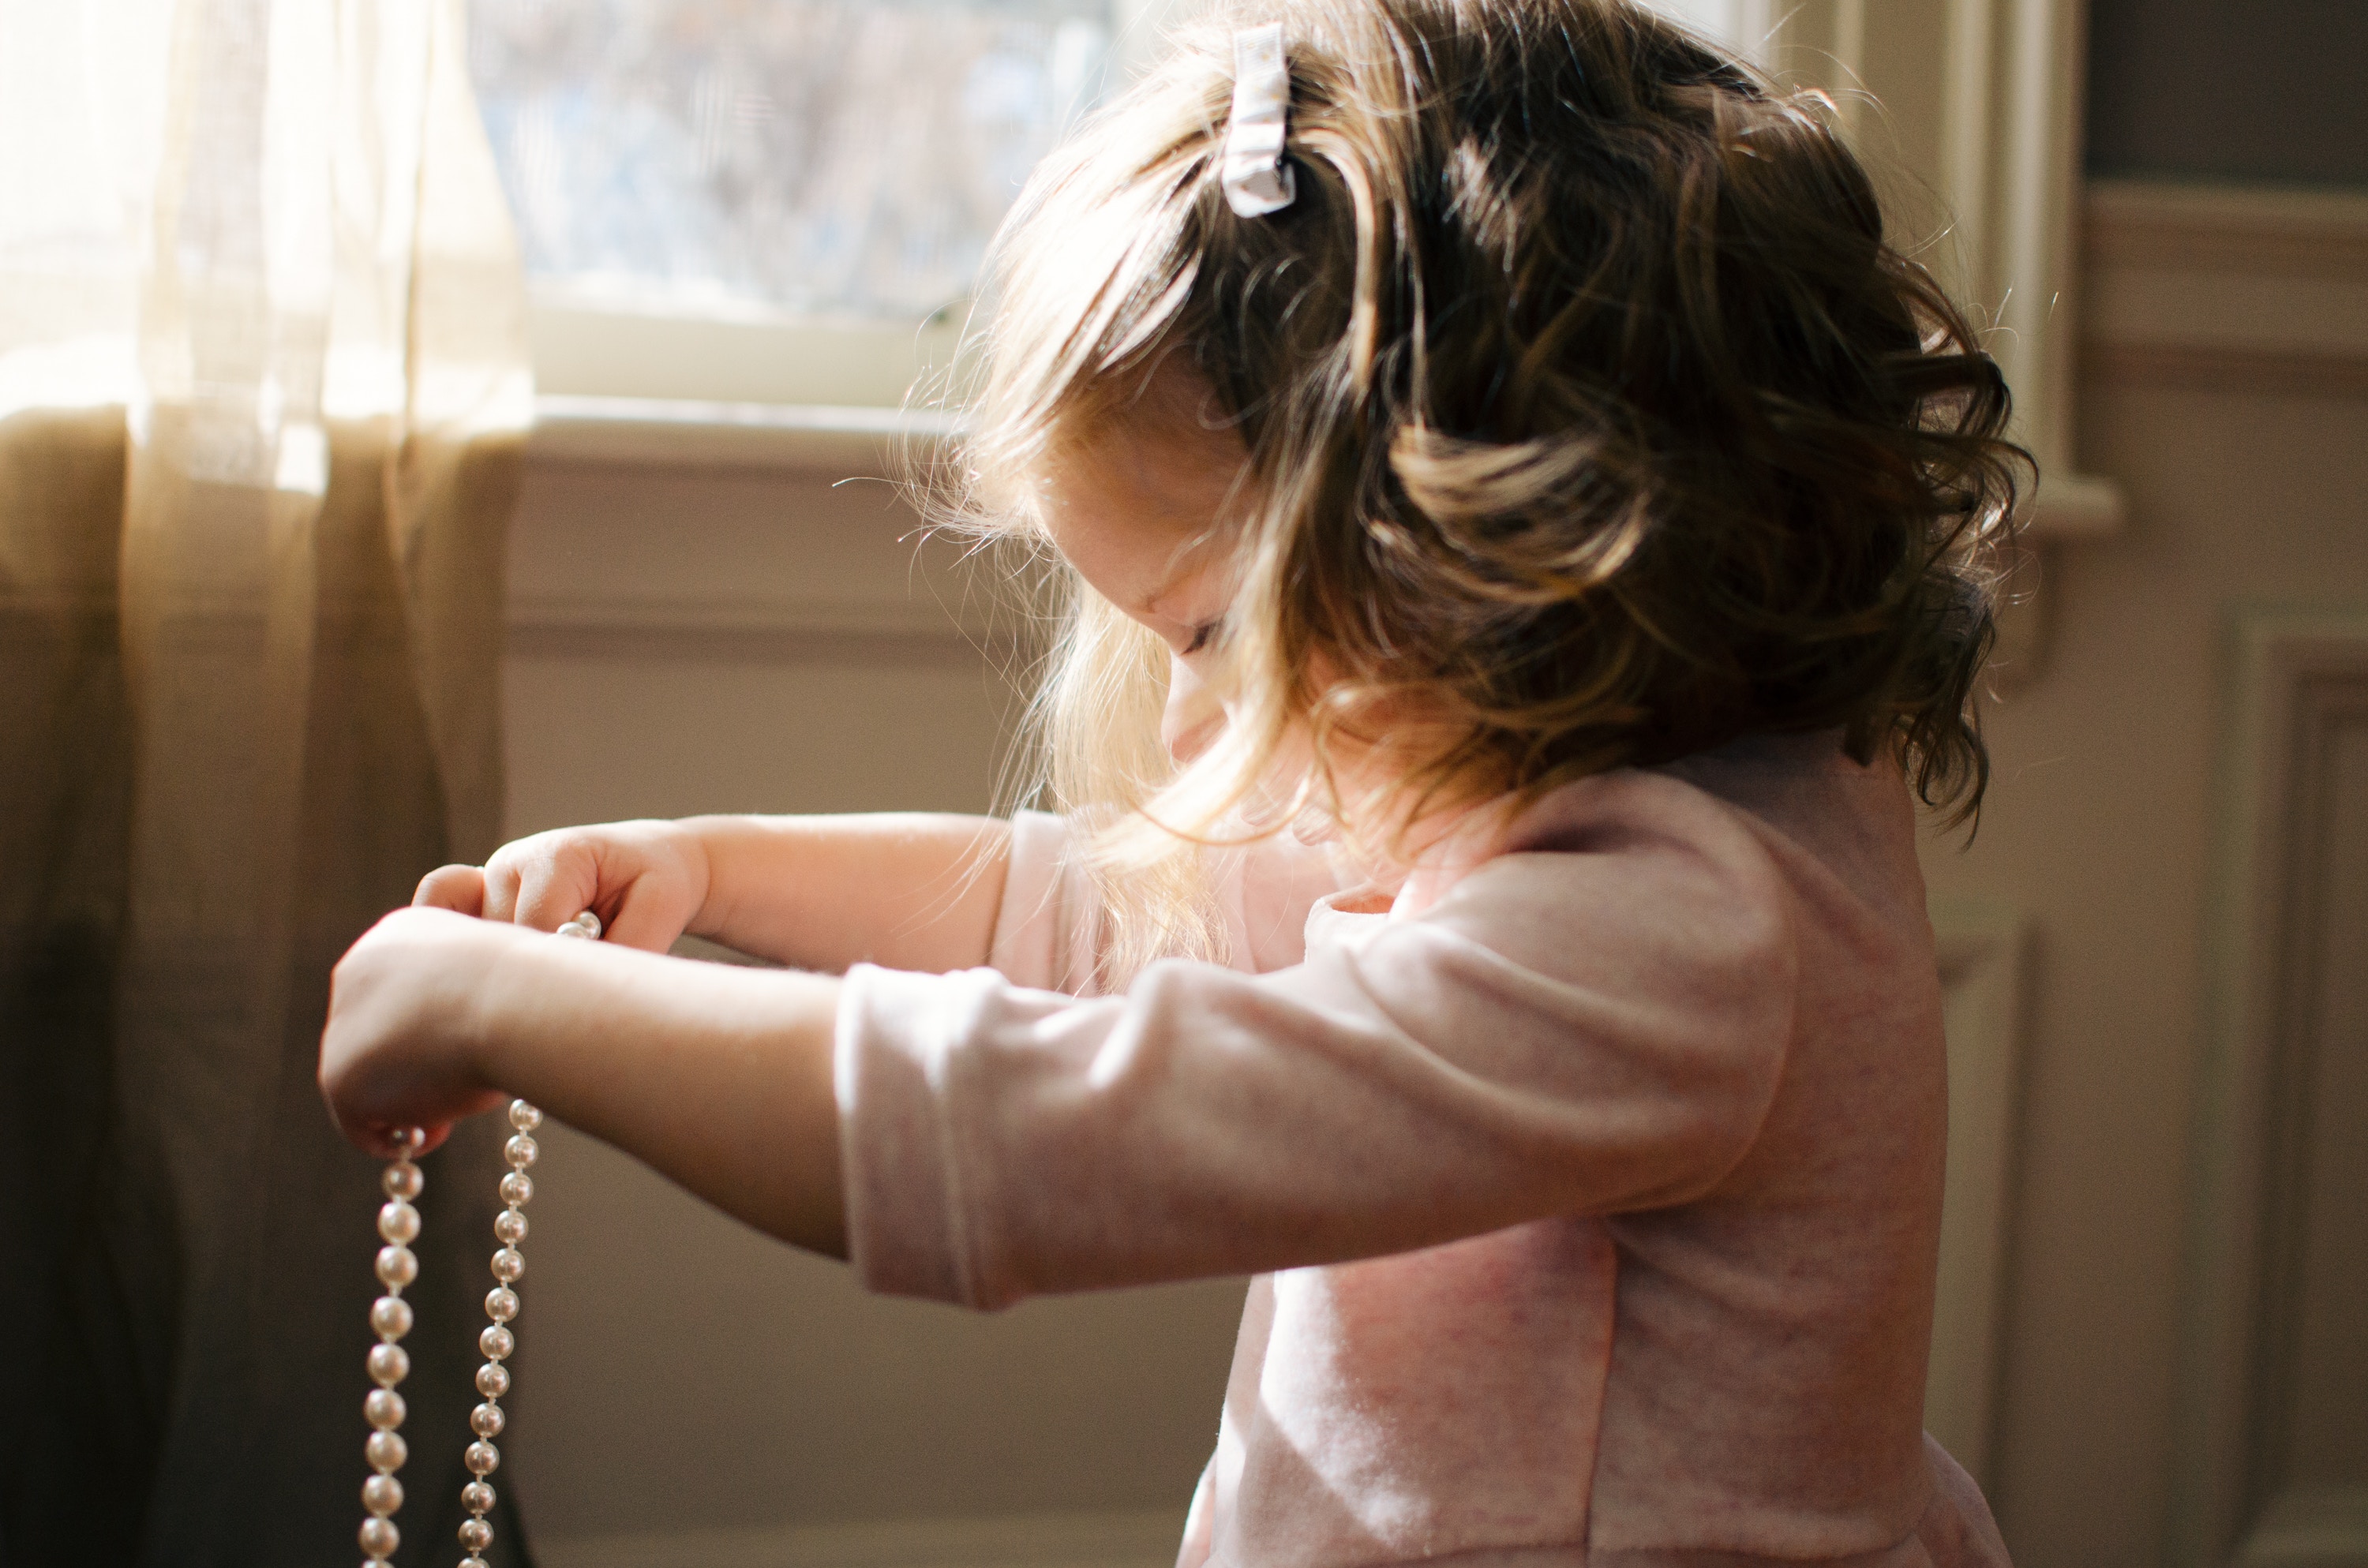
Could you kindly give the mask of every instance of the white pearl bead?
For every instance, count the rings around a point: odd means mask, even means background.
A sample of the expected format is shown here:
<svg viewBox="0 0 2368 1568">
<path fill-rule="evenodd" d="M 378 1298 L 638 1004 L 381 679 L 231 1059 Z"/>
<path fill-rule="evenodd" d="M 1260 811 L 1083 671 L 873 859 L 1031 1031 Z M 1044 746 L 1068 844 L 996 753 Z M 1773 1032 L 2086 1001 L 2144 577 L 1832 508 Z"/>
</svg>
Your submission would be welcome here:
<svg viewBox="0 0 2368 1568">
<path fill-rule="evenodd" d="M 483 1557 L 472 1554 L 461 1560 L 457 1568 L 488 1568 L 488 1564 Z"/>
<path fill-rule="evenodd" d="M 403 1397 L 388 1389 L 374 1389 L 366 1396 L 364 1413 L 369 1425 L 381 1431 L 390 1431 L 401 1425 L 405 1417 L 406 1408 Z"/>
<path fill-rule="evenodd" d="M 509 1120 L 516 1130 L 522 1132 L 529 1132 L 536 1129 L 542 1121 L 542 1114 L 538 1108 L 522 1099 L 513 1099 L 508 1110 Z"/>
<path fill-rule="evenodd" d="M 409 1202 L 394 1199 L 381 1207 L 378 1221 L 379 1232 L 385 1241 L 392 1244 L 407 1244 L 416 1239 L 421 1228 L 419 1212 Z"/>
<path fill-rule="evenodd" d="M 493 1276 L 506 1283 L 515 1282 L 521 1278 L 526 1267 L 522 1254 L 513 1247 L 505 1246 L 492 1255 L 490 1266 Z"/>
<path fill-rule="evenodd" d="M 505 1209 L 495 1218 L 494 1228 L 497 1239 L 510 1246 L 525 1239 L 529 1231 L 526 1217 L 516 1209 Z"/>
<path fill-rule="evenodd" d="M 367 1358 L 369 1374 L 382 1387 L 391 1388 L 406 1377 L 410 1369 L 410 1358 L 400 1346 L 388 1342 L 383 1342 L 371 1347 Z"/>
<path fill-rule="evenodd" d="M 460 1542 L 472 1553 L 481 1552 L 492 1543 L 494 1531 L 482 1518 L 472 1518 L 462 1521 L 458 1532 Z"/>
<path fill-rule="evenodd" d="M 497 1323 L 507 1323 L 516 1317 L 519 1309 L 519 1300 L 516 1293 L 505 1286 L 500 1286 L 489 1292 L 485 1300 L 485 1309 L 488 1316 Z"/>
<path fill-rule="evenodd" d="M 532 1179 L 522 1172 L 513 1171 L 503 1177 L 499 1187 L 500 1195 L 505 1203 L 514 1206 L 521 1206 L 530 1200 L 534 1190 Z"/>
<path fill-rule="evenodd" d="M 401 1506 L 404 1497 L 402 1485 L 390 1475 L 381 1473 L 370 1476 L 363 1484 L 361 1494 L 364 1507 L 369 1514 L 382 1517 L 394 1514 Z"/>
<path fill-rule="evenodd" d="M 388 1198 L 400 1200 L 416 1199 L 424 1188 L 424 1177 L 418 1166 L 405 1160 L 389 1165 L 382 1176 L 382 1188 Z"/>
<path fill-rule="evenodd" d="M 490 1473 L 498 1467 L 499 1456 L 497 1449 L 490 1442 L 480 1441 L 470 1444 L 464 1452 L 464 1465 L 472 1473 L 481 1477 Z"/>
<path fill-rule="evenodd" d="M 414 1323 L 414 1312 L 411 1305 L 395 1296 L 382 1296 L 374 1302 L 370 1313 L 370 1322 L 373 1328 L 382 1338 L 391 1341 L 399 1339 L 409 1332 Z"/>
<path fill-rule="evenodd" d="M 365 1449 L 366 1460 L 380 1473 L 390 1473 L 402 1468 L 407 1459 L 407 1444 L 398 1433 L 389 1430 L 372 1431 L 366 1442 Z"/>
<path fill-rule="evenodd" d="M 507 1369 L 494 1361 L 488 1361 L 479 1369 L 475 1380 L 476 1389 L 487 1398 L 498 1398 L 507 1393 L 511 1386 L 511 1378 Z"/>
<path fill-rule="evenodd" d="M 496 1324 L 481 1332 L 479 1342 L 480 1352 L 495 1362 L 505 1359 L 515 1351 L 515 1339 L 510 1330 Z"/>
<path fill-rule="evenodd" d="M 472 1410 L 470 1419 L 471 1429 L 480 1437 L 490 1438 L 498 1436 L 506 1424 L 505 1414 L 498 1404 L 488 1401 L 481 1403 Z"/>
<path fill-rule="evenodd" d="M 415 1281 L 417 1278 L 418 1267 L 416 1257 L 407 1246 L 392 1244 L 381 1249 L 376 1259 L 376 1273 L 381 1281 L 391 1289 L 397 1290 Z"/>
<path fill-rule="evenodd" d="M 473 1480 L 462 1487 L 461 1495 L 464 1508 L 472 1515 L 483 1515 L 491 1511 L 495 1502 L 495 1491 L 484 1482 Z"/>
<path fill-rule="evenodd" d="M 509 1139 L 505 1147 L 505 1159 L 515 1168 L 523 1169 L 533 1165 L 538 1157 L 539 1150 L 536 1141 L 532 1137 L 521 1132 Z"/>
<path fill-rule="evenodd" d="M 365 1520 L 359 1532 L 359 1543 L 366 1555 L 373 1559 L 382 1559 L 392 1556 L 400 1542 L 399 1531 L 391 1520 L 375 1517 Z"/>
</svg>

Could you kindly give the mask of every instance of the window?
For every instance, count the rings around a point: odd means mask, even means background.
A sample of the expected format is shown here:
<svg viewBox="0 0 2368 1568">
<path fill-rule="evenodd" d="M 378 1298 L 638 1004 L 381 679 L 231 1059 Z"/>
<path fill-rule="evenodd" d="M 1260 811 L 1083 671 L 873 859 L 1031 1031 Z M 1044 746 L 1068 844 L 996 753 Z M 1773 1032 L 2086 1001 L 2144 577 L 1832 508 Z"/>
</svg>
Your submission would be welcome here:
<svg viewBox="0 0 2368 1568">
<path fill-rule="evenodd" d="M 474 0 L 471 62 L 488 133 L 520 234 L 533 301 L 537 371 L 551 391 L 715 401 L 894 403 L 918 371 L 951 351 L 989 239 L 1034 165 L 1110 81 L 1119 27 L 1148 20 L 1102 0 Z"/>
<path fill-rule="evenodd" d="M 1191 0 L 473 0 L 470 52 L 478 97 L 526 256 L 538 376 L 545 392 L 717 403 L 896 405 L 922 373 L 951 359 L 986 244 L 1029 172 L 1069 123 L 1152 52 L 1160 25 Z M 1772 25 L 1772 0 L 1652 0 L 1671 14 L 1728 40 L 1759 38 Z"/>
</svg>

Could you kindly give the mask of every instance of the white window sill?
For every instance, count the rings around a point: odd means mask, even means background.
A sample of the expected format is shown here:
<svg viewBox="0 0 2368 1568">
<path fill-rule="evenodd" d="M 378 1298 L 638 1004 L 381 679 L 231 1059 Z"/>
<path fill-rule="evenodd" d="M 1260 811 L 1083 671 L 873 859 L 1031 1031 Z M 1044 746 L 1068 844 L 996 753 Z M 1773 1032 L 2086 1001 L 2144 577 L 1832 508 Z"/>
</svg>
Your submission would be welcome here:
<svg viewBox="0 0 2368 1568">
<path fill-rule="evenodd" d="M 893 408 L 546 394 L 536 399 L 536 423 L 527 445 L 530 462 L 791 472 L 837 476 L 893 476 L 905 457 L 925 458 L 959 427 L 955 415 Z"/>
</svg>

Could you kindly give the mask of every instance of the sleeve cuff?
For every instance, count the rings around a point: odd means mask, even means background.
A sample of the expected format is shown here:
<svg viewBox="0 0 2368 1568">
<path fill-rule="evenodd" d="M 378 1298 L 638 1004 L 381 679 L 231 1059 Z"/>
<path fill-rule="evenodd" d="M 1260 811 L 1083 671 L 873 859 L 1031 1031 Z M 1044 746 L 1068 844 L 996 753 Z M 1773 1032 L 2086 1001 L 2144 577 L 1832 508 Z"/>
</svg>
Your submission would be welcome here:
<svg viewBox="0 0 2368 1568">
<path fill-rule="evenodd" d="M 964 1220 L 960 1168 L 947 1102 L 953 1046 L 972 1034 L 981 1005 L 1003 977 L 986 970 L 935 976 L 858 964 L 844 978 L 837 1018 L 834 1071 L 850 1264 L 867 1290 L 983 1306 Z"/>
</svg>

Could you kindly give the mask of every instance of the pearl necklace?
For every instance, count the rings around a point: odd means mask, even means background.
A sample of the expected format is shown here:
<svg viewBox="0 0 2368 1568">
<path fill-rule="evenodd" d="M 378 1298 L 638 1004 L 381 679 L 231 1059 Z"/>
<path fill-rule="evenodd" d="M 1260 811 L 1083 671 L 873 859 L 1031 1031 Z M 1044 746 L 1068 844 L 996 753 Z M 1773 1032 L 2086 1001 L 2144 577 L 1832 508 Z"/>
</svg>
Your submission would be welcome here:
<svg viewBox="0 0 2368 1568">
<path fill-rule="evenodd" d="M 423 1130 L 410 1127 L 394 1134 L 401 1152 L 383 1172 L 381 1186 L 387 1199 L 379 1214 L 376 1275 L 386 1292 L 373 1303 L 369 1319 L 380 1340 L 367 1354 L 367 1369 L 374 1384 L 363 1404 L 371 1430 L 364 1448 L 370 1473 L 360 1490 L 366 1515 L 358 1537 L 370 1568 L 384 1568 L 401 1541 L 394 1517 L 404 1494 L 394 1474 L 407 1460 L 407 1446 L 398 1430 L 407 1412 L 395 1388 L 409 1373 L 409 1358 L 399 1343 L 414 1324 L 414 1311 L 401 1292 L 417 1278 L 418 1263 L 409 1245 L 420 1233 L 420 1216 L 413 1202 L 424 1189 L 424 1176 L 413 1157 L 426 1142 Z M 472 1478 L 461 1491 L 469 1516 L 457 1533 L 467 1553 L 458 1568 L 488 1568 L 482 1554 L 495 1539 L 485 1517 L 495 1506 L 495 1493 L 486 1479 L 501 1460 L 494 1441 L 507 1423 L 499 1401 L 511 1388 L 511 1374 L 504 1364 L 516 1348 L 509 1324 L 520 1309 L 516 1286 L 526 1267 L 518 1245 L 529 1233 L 523 1208 L 534 1192 L 528 1172 L 540 1153 L 532 1133 L 543 1119 L 540 1110 L 522 1098 L 511 1101 L 507 1115 L 514 1131 L 504 1150 L 510 1170 L 498 1186 L 505 1206 L 493 1226 L 499 1246 L 490 1260 L 495 1285 L 484 1300 L 489 1324 L 479 1335 L 478 1346 L 486 1358 L 474 1378 L 482 1401 L 470 1415 L 472 1440 L 462 1459 Z M 559 936 L 598 940 L 602 931 L 598 916 L 586 910 L 559 927 Z"/>
</svg>

